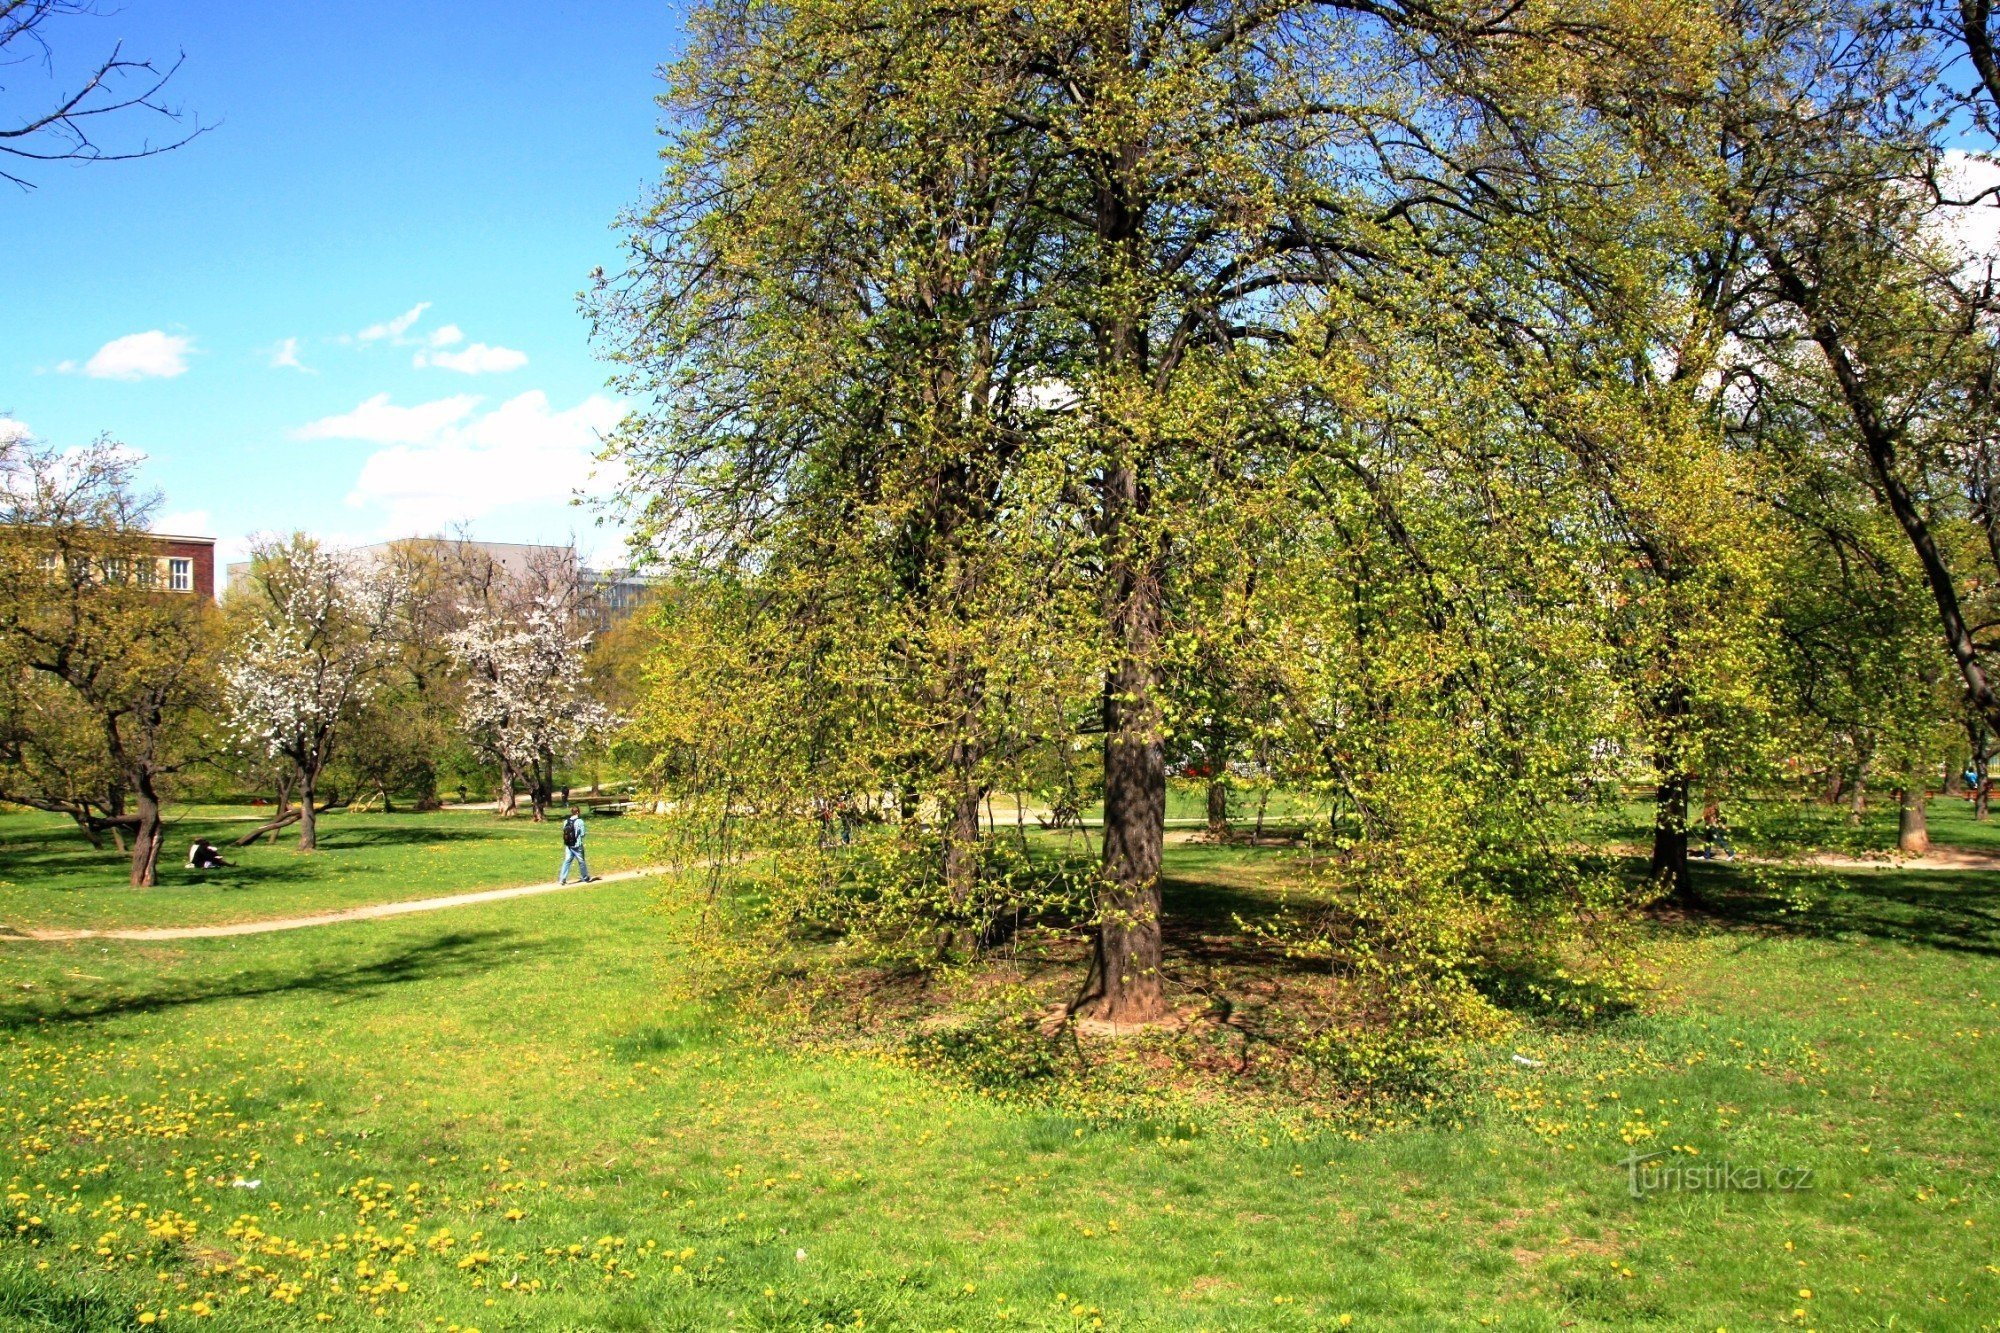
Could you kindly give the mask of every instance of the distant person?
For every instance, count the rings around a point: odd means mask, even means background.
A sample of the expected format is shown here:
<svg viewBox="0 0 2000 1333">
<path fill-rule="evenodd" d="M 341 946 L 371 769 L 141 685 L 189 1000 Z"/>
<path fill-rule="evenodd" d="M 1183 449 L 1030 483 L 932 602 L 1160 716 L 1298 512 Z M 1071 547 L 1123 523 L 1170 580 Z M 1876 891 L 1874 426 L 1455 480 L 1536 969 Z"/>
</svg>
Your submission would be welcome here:
<svg viewBox="0 0 2000 1333">
<path fill-rule="evenodd" d="M 217 848 L 204 837 L 196 840 L 190 848 L 187 865 L 190 869 L 205 870 L 227 867 L 229 863 L 220 854 Z"/>
<path fill-rule="evenodd" d="M 1719 852 L 1728 859 L 1735 860 L 1735 853 L 1729 837 L 1728 829 L 1721 816 L 1718 800 L 1711 798 L 1701 811 L 1701 825 L 1704 845 L 1701 854 L 1704 859 L 1713 859 Z"/>
<path fill-rule="evenodd" d="M 587 883 L 593 879 L 589 871 L 585 851 L 585 843 L 587 828 L 578 808 L 572 804 L 567 818 L 563 822 L 561 831 L 564 849 L 564 856 L 558 884 L 567 884 L 572 862 L 576 865 L 580 873 L 580 882 Z"/>
</svg>

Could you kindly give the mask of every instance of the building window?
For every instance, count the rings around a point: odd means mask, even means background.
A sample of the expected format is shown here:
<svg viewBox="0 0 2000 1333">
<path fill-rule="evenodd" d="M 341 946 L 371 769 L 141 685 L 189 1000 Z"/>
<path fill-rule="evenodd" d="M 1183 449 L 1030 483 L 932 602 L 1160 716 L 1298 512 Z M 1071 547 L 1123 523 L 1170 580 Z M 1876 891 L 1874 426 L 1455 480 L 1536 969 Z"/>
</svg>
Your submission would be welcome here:
<svg viewBox="0 0 2000 1333">
<path fill-rule="evenodd" d="M 169 586 L 172 591 L 182 592 L 193 591 L 193 563 L 191 559 L 175 557 L 169 559 Z"/>
</svg>

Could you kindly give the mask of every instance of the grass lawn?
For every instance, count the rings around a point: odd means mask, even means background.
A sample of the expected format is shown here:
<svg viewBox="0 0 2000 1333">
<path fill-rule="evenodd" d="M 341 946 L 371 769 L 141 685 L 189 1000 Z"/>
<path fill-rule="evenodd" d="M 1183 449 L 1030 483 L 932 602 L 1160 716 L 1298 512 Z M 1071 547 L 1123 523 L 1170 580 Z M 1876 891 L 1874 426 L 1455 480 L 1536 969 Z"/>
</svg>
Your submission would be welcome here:
<svg viewBox="0 0 2000 1333">
<path fill-rule="evenodd" d="M 279 831 L 278 840 L 235 849 L 227 844 L 258 825 L 239 810 L 205 806 L 191 814 L 174 811 L 154 889 L 133 889 L 128 884 L 129 858 L 109 846 L 94 850 L 65 818 L 33 812 L 0 813 L 0 927 L 192 925 L 328 911 L 371 903 L 554 880 L 563 851 L 556 821 L 536 825 L 524 817 L 504 821 L 485 811 L 408 814 L 329 812 L 319 820 L 320 853 L 299 853 L 296 827 Z M 647 864 L 651 841 L 643 818 L 594 816 L 588 822 L 592 873 L 601 874 Z M 202 874 L 183 868 L 188 845 L 205 834 L 234 865 Z"/>
<path fill-rule="evenodd" d="M 1366 1135 L 1295 1136 L 1275 1121 L 1221 1133 L 1011 1108 L 869 1054 L 800 1052 L 665 997 L 681 959 L 643 881 L 393 920 L 184 944 L 0 942 L 0 1150 L 10 1223 L 0 1244 L 0 1327 L 214 1327 L 1135 1329 L 1504 1328 L 1992 1327 L 2000 1316 L 1994 1125 L 2000 1113 L 2000 875 L 1879 871 L 1809 882 L 1812 911 L 1725 867 L 1699 867 L 1716 913 L 1657 929 L 1673 983 L 1650 1011 L 1583 1032 L 1528 1029 L 1486 1053 L 1457 1119 Z M 472 885 L 432 868 L 430 846 L 504 880 L 553 871 L 538 832 L 479 823 L 474 843 L 370 841 L 395 818 L 332 820 L 326 862 L 362 865 L 343 900 Z M 1629 1191 L 1625 1156 L 1665 1150 L 1652 1165 L 1810 1168 L 1810 1189 Z M 1239 854 L 1172 847 L 1175 905 L 1199 911 L 1209 883 L 1251 874 Z M 296 908 L 301 882 L 275 878 L 257 908 Z M 41 845 L 14 832 L 0 865 L 21 902 L 19 848 Z M 217 902 L 183 890 L 190 911 Z"/>
</svg>

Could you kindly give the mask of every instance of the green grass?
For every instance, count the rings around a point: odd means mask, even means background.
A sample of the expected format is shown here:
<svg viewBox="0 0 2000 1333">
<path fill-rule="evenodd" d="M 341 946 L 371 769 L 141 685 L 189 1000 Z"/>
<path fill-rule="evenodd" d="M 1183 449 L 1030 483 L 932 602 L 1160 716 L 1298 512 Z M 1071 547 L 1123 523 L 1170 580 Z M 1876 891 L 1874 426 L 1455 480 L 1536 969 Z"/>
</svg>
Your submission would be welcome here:
<svg viewBox="0 0 2000 1333">
<path fill-rule="evenodd" d="M 128 885 L 129 858 L 109 846 L 95 850 L 60 816 L 20 812 L 0 813 L 0 927 L 81 927 L 207 924 L 334 910 L 372 903 L 554 880 L 563 856 L 557 824 L 501 819 L 482 811 L 389 815 L 335 811 L 320 817 L 320 852 L 299 853 L 296 828 L 279 831 L 278 840 L 235 849 L 227 844 L 258 825 L 255 817 L 215 813 L 219 808 L 173 814 L 154 889 L 133 889 Z M 594 874 L 646 865 L 652 840 L 642 817 L 591 817 L 588 844 Z M 184 869 L 187 846 L 203 834 L 221 847 L 233 866 L 208 873 Z"/>
<path fill-rule="evenodd" d="M 1536 1030 L 1481 1055 L 1463 1119 L 1362 1136 L 1295 1137 L 1274 1121 L 1217 1133 L 1014 1109 L 869 1055 L 786 1050 L 720 1014 L 667 999 L 683 961 L 643 882 L 290 934 L 179 943 L 0 944 L 0 1147 L 11 1225 L 0 1245 L 0 1327 L 135 1328 L 141 1312 L 167 1312 L 167 1326 L 609 1329 L 743 1327 L 1246 1329 L 1441 1328 L 1991 1327 L 2000 1308 L 1992 1127 L 2000 1113 L 2000 875 L 1879 871 L 1787 884 L 1702 865 L 1712 914 L 1655 928 L 1670 987 L 1648 1011 L 1589 1030 Z M 1813 1169 L 1811 1190 L 1629 1194 L 1621 1159 L 1637 1146 L 1671 1162 Z M 1171 848 L 1174 904 L 1189 912 L 1252 872 L 1248 858 L 1209 848 Z M 518 831 L 475 825 L 514 853 Z M 325 863 L 381 854 L 360 842 Z"/>
<path fill-rule="evenodd" d="M 1891 853 L 1898 847 L 1898 816 L 1893 793 L 1871 792 L 1860 827 L 1849 828 L 1846 805 L 1830 810 L 1815 805 L 1805 808 L 1809 817 L 1823 822 L 1820 832 L 1828 838 L 1827 848 L 1845 853 Z M 1972 803 L 1962 797 L 1932 796 L 1926 807 L 1928 829 L 1934 846 L 2000 853 L 2000 804 L 1996 804 L 1993 818 L 1983 822 L 1974 819 Z M 1596 835 L 1603 840 L 1650 847 L 1654 806 L 1643 800 L 1625 800 L 1605 809 L 1594 822 Z M 1724 806 L 1724 815 L 1738 828 L 1734 838 L 1740 850 L 1754 848 L 1756 839 L 1741 826 L 1798 811 L 1796 806 L 1774 815 L 1772 809 L 1747 813 L 1739 806 Z M 1690 834 L 1696 848 L 1703 838 L 1698 828 Z"/>
</svg>

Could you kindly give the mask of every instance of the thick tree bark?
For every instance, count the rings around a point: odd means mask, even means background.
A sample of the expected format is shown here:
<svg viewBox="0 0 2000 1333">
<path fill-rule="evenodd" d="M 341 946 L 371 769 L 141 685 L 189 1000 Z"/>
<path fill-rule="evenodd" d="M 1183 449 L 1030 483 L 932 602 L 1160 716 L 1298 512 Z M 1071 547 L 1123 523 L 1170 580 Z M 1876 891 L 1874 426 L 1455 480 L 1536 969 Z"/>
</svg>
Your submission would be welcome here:
<svg viewBox="0 0 2000 1333">
<path fill-rule="evenodd" d="M 1105 482 L 1114 557 L 1110 563 L 1111 623 L 1121 653 L 1105 684 L 1103 886 L 1099 895 L 1099 923 L 1091 973 L 1079 1011 L 1090 1018 L 1120 1025 L 1146 1024 L 1164 1018 L 1168 1012 L 1163 986 L 1160 876 L 1164 837 L 1166 769 L 1154 660 L 1161 619 L 1161 577 L 1156 562 L 1136 556 L 1132 537 L 1117 530 L 1140 510 L 1140 484 L 1135 470 L 1127 466 L 1113 469 Z"/>
<path fill-rule="evenodd" d="M 318 773 L 311 771 L 302 771 L 300 789 L 301 798 L 300 811 L 300 833 L 298 848 L 302 851 L 313 851 L 317 849 L 317 810 L 315 806 Z"/>
<path fill-rule="evenodd" d="M 1688 859 L 1689 805 L 1693 779 L 1679 749 L 1692 707 L 1687 687 L 1675 681 L 1657 697 L 1659 737 L 1654 762 L 1657 777 L 1653 845 L 1648 878 L 1674 898 L 1684 902 L 1692 899 L 1692 885 Z M 1662 557 L 1654 557 L 1655 567 L 1668 568 Z"/>
<path fill-rule="evenodd" d="M 1921 785 L 1907 785 L 1898 791 L 1899 816 L 1898 827 L 1898 847 L 1900 852 L 1910 855 L 1922 855 L 1929 850 L 1930 842 L 1928 834 L 1925 800 L 1926 793 Z"/>
<path fill-rule="evenodd" d="M 1688 854 L 1688 808 L 1690 781 L 1685 773 L 1669 771 L 1663 776 L 1656 789 L 1654 835 L 1649 877 L 1676 900 L 1686 901 L 1692 898 L 1692 885 Z"/>
<path fill-rule="evenodd" d="M 984 689 L 983 677 L 961 658 L 953 662 L 946 682 L 946 701 L 956 714 L 956 729 L 944 760 L 950 788 L 944 799 L 943 866 L 948 897 L 953 908 L 962 910 L 973 898 L 977 888 L 980 805 L 986 793 L 977 773 L 985 755 L 979 735 Z M 959 579 L 960 592 L 968 594 L 973 590 L 964 578 Z"/>
<path fill-rule="evenodd" d="M 511 818 L 516 814 L 517 808 L 516 782 L 515 773 L 511 764 L 503 758 L 500 765 L 500 785 L 496 803 L 498 815 L 503 818 Z"/>
<path fill-rule="evenodd" d="M 1991 733 L 1975 721 L 1969 726 L 1972 742 L 1972 767 L 1974 779 L 1972 789 L 1973 819 L 1984 823 L 1989 817 L 1991 778 L 1990 771 L 1991 749 Z"/>
<path fill-rule="evenodd" d="M 950 815 L 944 831 L 943 855 L 945 883 L 952 907 L 962 909 L 971 901 L 977 888 L 978 864 L 978 842 L 980 834 L 980 808 L 983 792 L 971 775 L 954 768 L 956 781 L 950 802 Z"/>
<path fill-rule="evenodd" d="M 532 821 L 538 823 L 546 822 L 548 809 L 553 799 L 553 761 L 536 760 L 529 768 L 529 781 Z"/>
<path fill-rule="evenodd" d="M 142 773 L 136 794 L 138 823 L 131 844 L 131 864 L 129 882 L 134 887 L 154 887 L 157 881 L 157 864 L 164 833 L 159 802 L 149 776 Z"/>
<path fill-rule="evenodd" d="M 1228 790 L 1227 783 L 1218 777 L 1210 780 L 1206 796 L 1206 814 L 1209 837 L 1218 841 L 1226 837 L 1228 830 L 1227 806 Z"/>
</svg>

